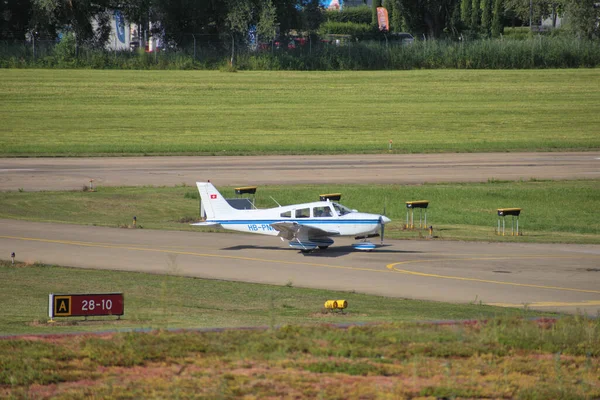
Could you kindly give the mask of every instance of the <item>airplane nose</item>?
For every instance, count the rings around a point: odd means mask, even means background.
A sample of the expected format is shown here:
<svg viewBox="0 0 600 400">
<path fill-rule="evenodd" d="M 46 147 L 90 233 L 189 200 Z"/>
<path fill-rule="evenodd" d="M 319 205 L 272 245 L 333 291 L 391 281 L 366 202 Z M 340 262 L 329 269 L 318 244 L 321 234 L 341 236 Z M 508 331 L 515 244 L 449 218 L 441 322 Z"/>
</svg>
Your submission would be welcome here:
<svg viewBox="0 0 600 400">
<path fill-rule="evenodd" d="M 379 217 L 381 218 L 380 219 L 381 223 L 385 225 L 386 224 L 392 221 L 391 220 L 391 219 L 383 215 Z"/>
</svg>

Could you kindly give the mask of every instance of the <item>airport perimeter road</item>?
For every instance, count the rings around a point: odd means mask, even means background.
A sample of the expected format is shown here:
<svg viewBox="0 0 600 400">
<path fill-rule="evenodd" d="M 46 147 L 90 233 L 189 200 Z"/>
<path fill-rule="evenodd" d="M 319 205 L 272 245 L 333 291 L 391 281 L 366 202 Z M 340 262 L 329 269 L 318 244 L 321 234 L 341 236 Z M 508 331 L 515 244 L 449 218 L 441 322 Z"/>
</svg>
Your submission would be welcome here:
<svg viewBox="0 0 600 400">
<path fill-rule="evenodd" d="M 290 282 L 295 286 L 360 292 L 386 296 L 463 303 L 474 302 L 506 306 L 521 307 L 525 304 L 534 309 L 585 313 L 595 315 L 600 311 L 600 245 L 473 243 L 442 241 L 389 241 L 389 245 L 368 253 L 351 251 L 352 239 L 340 239 L 328 250 L 304 254 L 290 248 L 277 238 L 254 235 L 124 229 L 0 220 L 0 248 L 4 258 L 14 250 L 18 260 L 87 268 L 123 270 L 284 285 Z"/>
<path fill-rule="evenodd" d="M 0 158 L 0 190 L 69 190 L 80 189 L 94 179 L 94 185 L 109 186 L 136 186 L 141 185 L 172 186 L 184 183 L 191 186 L 197 181 L 209 179 L 218 186 L 242 185 L 295 184 L 311 183 L 316 184 L 341 183 L 345 184 L 376 183 L 416 184 L 427 182 L 465 182 L 486 181 L 490 179 L 508 180 L 531 179 L 583 179 L 600 178 L 600 152 L 570 153 L 496 153 L 398 154 L 321 156 L 270 156 L 224 157 L 217 156 L 189 157 L 47 158 Z"/>
</svg>

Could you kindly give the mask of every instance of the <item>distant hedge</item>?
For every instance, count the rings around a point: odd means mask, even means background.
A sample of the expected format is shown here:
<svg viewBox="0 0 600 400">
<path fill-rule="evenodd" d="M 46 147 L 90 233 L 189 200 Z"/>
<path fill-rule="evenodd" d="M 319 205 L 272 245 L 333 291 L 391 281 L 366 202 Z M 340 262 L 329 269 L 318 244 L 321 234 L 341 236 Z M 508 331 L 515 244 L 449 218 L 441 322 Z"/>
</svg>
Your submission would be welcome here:
<svg viewBox="0 0 600 400">
<path fill-rule="evenodd" d="M 338 11 L 336 10 L 325 10 L 324 12 L 325 20 L 333 22 L 350 22 L 360 24 L 371 24 L 372 20 L 372 12 L 371 7 L 367 6 L 360 6 L 356 7 L 352 7 L 344 8 Z"/>
<path fill-rule="evenodd" d="M 371 25 L 362 23 L 346 22 L 327 21 L 322 23 L 318 32 L 322 35 L 331 34 L 336 34 L 349 35 L 360 38 L 370 33 L 373 29 Z"/>
<path fill-rule="evenodd" d="M 567 37 L 546 37 L 538 36 L 525 40 L 499 40 L 493 39 L 462 42 L 432 41 L 417 41 L 409 45 L 402 45 L 398 42 L 381 40 L 343 42 L 339 45 L 329 43 L 313 42 L 291 48 L 287 46 L 259 51 L 247 51 L 236 55 L 236 68 L 250 70 L 387 70 L 451 68 L 460 69 L 518 69 L 600 67 L 600 42 Z M 0 68 L 83 68 L 106 69 L 216 69 L 225 67 L 229 59 L 228 49 L 210 53 L 206 51 L 198 51 L 199 56 L 194 60 L 192 49 L 154 54 L 125 52 L 113 52 L 80 49 L 76 58 L 69 52 L 54 52 L 52 48 L 46 49 L 46 53 L 33 59 L 30 50 L 21 46 L 17 48 L 0 48 Z"/>
</svg>

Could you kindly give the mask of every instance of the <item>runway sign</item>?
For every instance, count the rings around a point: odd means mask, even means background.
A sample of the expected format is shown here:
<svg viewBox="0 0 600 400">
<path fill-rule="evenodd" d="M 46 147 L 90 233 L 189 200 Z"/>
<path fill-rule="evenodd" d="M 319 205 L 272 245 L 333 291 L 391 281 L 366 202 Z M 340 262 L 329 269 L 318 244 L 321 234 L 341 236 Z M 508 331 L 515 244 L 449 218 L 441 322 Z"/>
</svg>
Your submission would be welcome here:
<svg viewBox="0 0 600 400">
<path fill-rule="evenodd" d="M 111 293 L 107 294 L 49 294 L 49 316 L 51 319 L 56 317 L 91 316 L 100 316 L 113 315 L 120 316 L 124 314 L 124 297 L 123 293 Z"/>
</svg>

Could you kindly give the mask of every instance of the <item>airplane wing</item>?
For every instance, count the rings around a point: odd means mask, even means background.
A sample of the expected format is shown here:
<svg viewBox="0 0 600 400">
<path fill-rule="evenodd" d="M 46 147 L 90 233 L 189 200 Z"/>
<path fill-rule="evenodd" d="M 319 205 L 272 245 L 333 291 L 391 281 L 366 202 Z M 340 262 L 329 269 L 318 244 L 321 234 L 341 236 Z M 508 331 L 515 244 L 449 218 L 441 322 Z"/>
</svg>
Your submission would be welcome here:
<svg viewBox="0 0 600 400">
<path fill-rule="evenodd" d="M 338 236 L 340 232 L 334 231 L 327 231 L 315 226 L 308 224 L 300 224 L 296 222 L 278 222 L 270 224 L 270 225 L 279 232 L 279 236 L 289 240 L 296 238 L 305 238 L 309 240 L 312 238 L 320 238 L 334 236 Z"/>
</svg>

